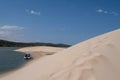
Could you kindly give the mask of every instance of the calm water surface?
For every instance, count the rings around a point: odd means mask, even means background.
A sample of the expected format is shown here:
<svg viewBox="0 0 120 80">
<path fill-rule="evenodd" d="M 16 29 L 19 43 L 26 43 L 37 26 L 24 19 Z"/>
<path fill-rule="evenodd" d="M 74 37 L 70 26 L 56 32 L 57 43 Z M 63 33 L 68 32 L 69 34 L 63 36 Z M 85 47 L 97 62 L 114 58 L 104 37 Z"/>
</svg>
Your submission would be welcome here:
<svg viewBox="0 0 120 80">
<path fill-rule="evenodd" d="M 2 73 L 10 71 L 15 69 L 21 66 L 27 62 L 22 58 L 24 57 L 24 53 L 16 52 L 12 50 L 19 49 L 15 47 L 0 47 L 0 73 Z"/>
</svg>

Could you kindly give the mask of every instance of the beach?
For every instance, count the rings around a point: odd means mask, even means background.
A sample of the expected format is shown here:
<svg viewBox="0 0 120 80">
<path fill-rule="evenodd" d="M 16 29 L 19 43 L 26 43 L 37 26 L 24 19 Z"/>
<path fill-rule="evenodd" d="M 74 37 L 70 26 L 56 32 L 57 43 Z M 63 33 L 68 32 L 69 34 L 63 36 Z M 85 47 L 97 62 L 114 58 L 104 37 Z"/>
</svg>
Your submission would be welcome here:
<svg viewBox="0 0 120 80">
<path fill-rule="evenodd" d="M 27 61 L 28 62 L 24 64 L 20 67 L 11 71 L 1 74 L 0 73 L 0 78 L 1 78 L 15 72 L 18 70 L 23 68 L 31 64 L 32 63 L 34 63 L 37 59 L 47 56 L 52 55 L 60 51 L 65 49 L 66 48 L 57 47 L 43 46 L 36 46 L 32 47 L 25 47 L 18 49 L 17 49 L 13 51 L 20 52 L 24 53 L 29 54 L 27 53 L 31 54 L 32 59 Z"/>
<path fill-rule="evenodd" d="M 120 71 L 120 62 L 119 64 L 120 58 L 120 29 L 104 34 L 101 35 L 79 43 L 69 48 L 63 50 L 63 49 L 54 50 L 57 51 L 56 54 L 51 55 L 54 51 L 50 50 L 49 56 L 44 56 L 46 57 L 39 58 L 30 64 L 18 70 L 13 73 L 1 78 L 0 79 L 1 80 L 42 80 L 120 80 L 120 75 L 119 77 Z M 31 50 L 32 48 L 24 48 L 22 49 L 26 52 L 29 52 L 29 49 Z M 49 51 L 49 49 L 45 49 L 45 52 L 48 51 Z M 37 47 L 32 51 L 33 53 L 36 48 L 37 50 Z M 22 51 L 21 48 L 20 50 L 16 50 L 18 51 Z M 43 50 L 39 52 L 44 52 Z M 45 55 L 47 54 L 42 54 Z M 35 52 L 37 52 L 36 50 Z M 31 54 L 33 54 L 32 52 Z"/>
</svg>

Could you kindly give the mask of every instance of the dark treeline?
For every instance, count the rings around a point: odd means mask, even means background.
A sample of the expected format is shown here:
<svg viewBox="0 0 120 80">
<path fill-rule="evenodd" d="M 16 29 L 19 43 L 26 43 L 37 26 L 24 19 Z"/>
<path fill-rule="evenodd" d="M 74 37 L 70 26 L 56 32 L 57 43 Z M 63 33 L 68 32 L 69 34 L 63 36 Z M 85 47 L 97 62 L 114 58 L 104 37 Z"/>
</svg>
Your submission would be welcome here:
<svg viewBox="0 0 120 80">
<path fill-rule="evenodd" d="M 19 42 L 15 42 L 3 40 L 0 40 L 0 47 L 22 47 L 35 46 L 46 46 L 59 47 L 70 47 L 71 45 L 64 44 L 60 44 L 46 43 L 29 43 Z"/>
</svg>

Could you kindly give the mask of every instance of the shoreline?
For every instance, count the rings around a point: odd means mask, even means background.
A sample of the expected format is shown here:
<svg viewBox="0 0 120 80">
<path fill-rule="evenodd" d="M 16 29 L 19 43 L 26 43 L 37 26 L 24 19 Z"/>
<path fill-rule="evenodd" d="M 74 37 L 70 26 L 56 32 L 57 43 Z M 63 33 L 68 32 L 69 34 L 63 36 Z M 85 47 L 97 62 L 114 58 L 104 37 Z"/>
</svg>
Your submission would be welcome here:
<svg viewBox="0 0 120 80">
<path fill-rule="evenodd" d="M 29 64 L 33 63 L 39 59 L 44 57 L 47 56 L 52 55 L 58 52 L 59 51 L 66 49 L 64 48 L 55 47 L 41 46 L 35 46 L 33 47 L 25 47 L 14 50 L 14 51 L 19 52 L 27 53 L 31 54 L 32 58 L 33 59 L 29 60 L 24 64 L 17 68 L 10 71 L 4 73 L 0 73 L 0 78 L 4 77 L 12 73 L 16 72 L 16 71 L 21 69 L 25 67 L 31 65 Z M 42 49 L 41 50 L 41 48 L 42 48 Z M 46 50 L 47 50 L 47 51 L 46 52 Z"/>
</svg>

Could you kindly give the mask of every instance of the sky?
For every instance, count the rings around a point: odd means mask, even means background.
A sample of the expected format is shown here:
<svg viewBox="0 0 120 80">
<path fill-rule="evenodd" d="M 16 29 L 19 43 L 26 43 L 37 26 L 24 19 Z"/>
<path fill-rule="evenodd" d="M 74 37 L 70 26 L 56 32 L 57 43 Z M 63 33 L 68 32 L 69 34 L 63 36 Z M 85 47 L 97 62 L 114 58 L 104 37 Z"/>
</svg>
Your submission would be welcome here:
<svg viewBox="0 0 120 80">
<path fill-rule="evenodd" d="M 113 30 L 118 29 L 120 28 L 120 0 L 0 0 L 0 39 L 21 42 L 37 42 L 56 43 L 61 43 L 73 45 L 85 40 Z"/>
</svg>

